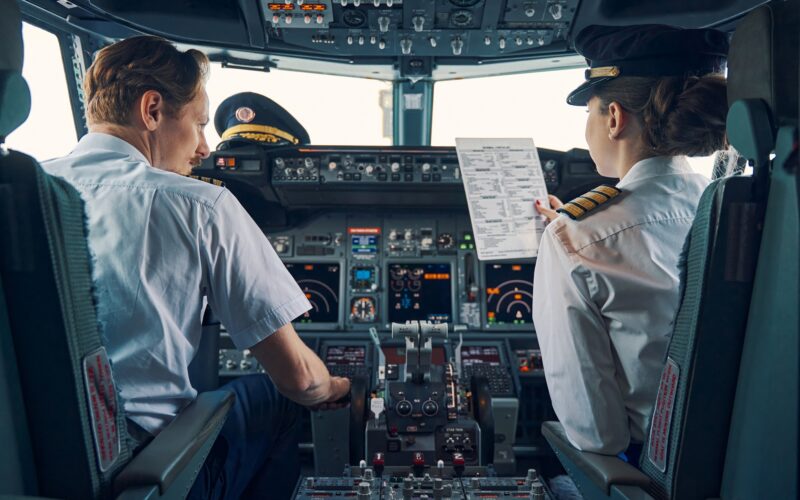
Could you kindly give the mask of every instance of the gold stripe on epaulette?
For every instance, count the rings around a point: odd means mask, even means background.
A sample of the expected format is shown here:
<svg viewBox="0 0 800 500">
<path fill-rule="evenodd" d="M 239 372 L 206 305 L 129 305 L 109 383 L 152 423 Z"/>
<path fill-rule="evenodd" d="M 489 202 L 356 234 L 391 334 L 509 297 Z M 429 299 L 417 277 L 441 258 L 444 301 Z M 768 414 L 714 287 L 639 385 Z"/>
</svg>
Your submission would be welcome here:
<svg viewBox="0 0 800 500">
<path fill-rule="evenodd" d="M 597 192 L 591 191 L 585 194 L 581 197 L 590 199 L 596 203 L 596 204 L 600 204 L 606 202 L 609 198 L 609 196 Z"/>
<path fill-rule="evenodd" d="M 586 213 L 586 210 L 579 206 L 570 202 L 565 204 L 557 210 L 558 213 L 562 213 L 574 220 L 576 220 L 581 217 Z"/>
<path fill-rule="evenodd" d="M 203 176 L 189 175 L 190 178 L 211 184 L 220 187 L 225 187 L 225 183 L 221 180 Z"/>
<path fill-rule="evenodd" d="M 570 201 L 576 204 L 588 211 L 594 209 L 599 203 L 592 200 L 583 196 L 582 196 Z"/>
<path fill-rule="evenodd" d="M 604 185 L 601 185 L 591 191 L 572 200 L 564 204 L 563 207 L 557 210 L 558 213 L 563 213 L 572 219 L 577 220 L 596 208 L 618 196 L 621 192 L 618 188 Z"/>
<path fill-rule="evenodd" d="M 596 192 L 604 194 L 610 198 L 613 198 L 619 195 L 622 192 L 618 188 L 611 186 L 604 185 L 600 185 L 591 191 Z"/>
</svg>

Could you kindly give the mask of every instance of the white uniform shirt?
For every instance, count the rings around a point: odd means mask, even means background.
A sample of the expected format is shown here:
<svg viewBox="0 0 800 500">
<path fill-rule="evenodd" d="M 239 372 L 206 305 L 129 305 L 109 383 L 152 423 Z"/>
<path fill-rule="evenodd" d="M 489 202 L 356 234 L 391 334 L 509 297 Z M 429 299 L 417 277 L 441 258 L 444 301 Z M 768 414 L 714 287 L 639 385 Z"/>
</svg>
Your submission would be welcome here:
<svg viewBox="0 0 800 500">
<path fill-rule="evenodd" d="M 227 189 L 151 167 L 142 153 L 128 143 L 111 135 L 92 133 L 82 138 L 74 150 L 66 157 L 43 163 L 46 172 L 65 179 L 79 190 L 86 205 L 98 314 L 102 335 L 129 418 L 151 433 L 156 433 L 198 394 L 190 383 L 187 370 L 200 340 L 203 296 L 227 328 L 236 347 L 249 348 L 310 308 L 309 302 L 274 251 L 264 234 Z"/>
<path fill-rule="evenodd" d="M 623 194 L 576 221 L 562 215 L 548 225 L 542 239 L 535 272 L 533 310 L 534 323 L 542 353 L 547 383 L 554 409 L 571 443 L 579 449 L 615 455 L 626 449 L 631 441 L 643 441 L 655 399 L 668 343 L 679 302 L 679 280 L 678 259 L 694 217 L 699 199 L 709 180 L 693 172 L 684 157 L 657 157 L 639 161 L 618 184 Z"/>
</svg>

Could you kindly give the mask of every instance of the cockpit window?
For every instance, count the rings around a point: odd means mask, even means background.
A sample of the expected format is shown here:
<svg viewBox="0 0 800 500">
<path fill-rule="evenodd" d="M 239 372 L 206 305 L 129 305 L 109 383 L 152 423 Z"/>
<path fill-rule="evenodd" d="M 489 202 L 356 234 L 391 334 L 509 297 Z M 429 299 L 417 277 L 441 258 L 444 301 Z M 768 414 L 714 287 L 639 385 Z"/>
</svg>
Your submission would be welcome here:
<svg viewBox="0 0 800 500">
<path fill-rule="evenodd" d="M 233 68 L 222 68 L 220 64 L 213 63 L 207 87 L 210 103 L 211 122 L 206 129 L 206 136 L 213 149 L 219 141 L 219 136 L 213 126 L 213 117 L 217 107 L 223 100 L 233 94 L 241 92 L 257 92 L 271 98 L 289 111 L 308 131 L 312 145 L 390 145 L 392 141 L 391 112 L 392 92 L 390 83 L 368 79 L 316 74 L 274 69 L 267 73 Z"/>
<path fill-rule="evenodd" d="M 23 75 L 29 86 L 32 98 L 31 112 L 26 122 L 8 136 L 6 143 L 8 147 L 28 154 L 40 160 L 66 155 L 76 144 L 77 136 L 68 93 L 58 40 L 54 34 L 24 22 L 23 27 L 23 37 L 25 52 Z"/>
<path fill-rule="evenodd" d="M 454 146 L 456 137 L 531 137 L 537 147 L 564 151 L 574 148 L 588 148 L 584 135 L 586 116 L 585 108 L 568 105 L 566 101 L 567 93 L 584 81 L 584 67 L 553 71 L 446 81 L 435 83 L 432 122 L 431 145 Z M 713 165 L 713 157 L 689 158 L 691 166 L 698 172 L 710 178 Z"/>
</svg>

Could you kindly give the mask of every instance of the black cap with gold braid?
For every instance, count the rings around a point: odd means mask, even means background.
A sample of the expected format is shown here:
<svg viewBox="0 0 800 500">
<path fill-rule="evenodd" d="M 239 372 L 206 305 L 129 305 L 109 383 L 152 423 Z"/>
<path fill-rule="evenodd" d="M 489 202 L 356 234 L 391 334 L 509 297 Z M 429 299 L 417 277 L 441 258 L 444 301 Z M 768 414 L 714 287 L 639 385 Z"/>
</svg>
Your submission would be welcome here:
<svg viewBox="0 0 800 500">
<path fill-rule="evenodd" d="M 574 220 L 578 220 L 591 211 L 613 199 L 621 194 L 621 190 L 613 186 L 601 185 L 592 190 L 564 204 L 557 212 L 561 213 Z"/>
<path fill-rule="evenodd" d="M 217 149 L 222 150 L 249 144 L 258 144 L 268 146 L 280 146 L 303 145 L 310 143 L 309 135 L 302 125 L 286 110 L 274 101 L 260 94 L 249 92 L 244 92 L 230 96 L 222 102 L 215 113 L 214 122 L 215 128 L 222 140 Z"/>
</svg>

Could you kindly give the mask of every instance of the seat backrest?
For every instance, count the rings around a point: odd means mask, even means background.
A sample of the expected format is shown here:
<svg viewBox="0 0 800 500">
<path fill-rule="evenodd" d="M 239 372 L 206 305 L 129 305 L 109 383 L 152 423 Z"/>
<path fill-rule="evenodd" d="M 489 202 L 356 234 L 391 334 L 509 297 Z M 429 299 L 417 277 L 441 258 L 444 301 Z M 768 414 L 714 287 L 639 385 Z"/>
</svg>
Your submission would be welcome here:
<svg viewBox="0 0 800 500">
<path fill-rule="evenodd" d="M 701 499 L 720 497 L 727 443 L 760 243 L 769 182 L 769 155 L 775 147 L 775 125 L 782 117 L 771 107 L 781 102 L 780 93 L 789 87 L 774 84 L 776 62 L 772 48 L 787 41 L 779 38 L 796 36 L 797 25 L 783 11 L 786 5 L 770 4 L 752 12 L 741 21 L 733 38 L 729 56 L 728 96 L 731 107 L 728 119 L 728 133 L 731 143 L 756 166 L 753 177 L 734 177 L 717 180 L 708 187 L 701 200 L 686 246 L 682 297 L 647 441 L 640 462 L 641 468 L 652 480 L 651 493 L 658 498 Z"/>
<path fill-rule="evenodd" d="M 113 475 L 130 459 L 124 415 L 100 338 L 95 308 L 83 204 L 78 192 L 64 181 L 47 175 L 31 157 L 0 146 L 0 257 L 0 280 L 2 284 L 7 328 L 2 340 L 4 377 L 8 376 L 15 386 L 9 397 L 16 397 L 19 413 L 10 420 L 18 440 L 15 447 L 16 466 L 22 479 L 0 484 L 0 494 L 19 494 L 76 499 L 98 498 L 110 494 Z M 20 125 L 29 112 L 30 96 L 21 74 L 21 53 L 8 56 L 7 50 L 22 51 L 20 15 L 15 1 L 1 0 L 0 5 L 0 54 L 0 122 L 4 127 L 0 132 L 2 138 Z"/>
<path fill-rule="evenodd" d="M 790 0 L 775 5 L 771 16 L 763 20 L 782 30 L 771 38 L 772 67 L 777 79 L 776 85 L 755 92 L 734 94 L 729 98 L 769 103 L 777 130 L 774 157 L 770 168 L 769 195 L 764 222 L 763 235 L 749 312 L 726 455 L 721 497 L 725 499 L 752 498 L 798 498 L 800 494 L 798 471 L 800 467 L 800 379 L 800 307 L 800 177 L 798 173 L 798 97 L 800 93 L 800 56 L 797 49 L 800 44 L 800 1 Z M 748 59 L 740 62 L 748 68 L 762 63 Z"/>
</svg>

